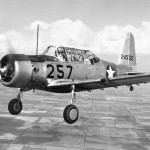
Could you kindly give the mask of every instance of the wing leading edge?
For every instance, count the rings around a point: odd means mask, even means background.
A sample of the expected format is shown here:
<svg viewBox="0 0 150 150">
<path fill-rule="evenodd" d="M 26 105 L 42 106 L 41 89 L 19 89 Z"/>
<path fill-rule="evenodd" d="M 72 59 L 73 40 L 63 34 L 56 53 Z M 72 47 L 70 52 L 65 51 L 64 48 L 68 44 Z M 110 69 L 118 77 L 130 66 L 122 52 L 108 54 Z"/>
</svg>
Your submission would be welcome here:
<svg viewBox="0 0 150 150">
<path fill-rule="evenodd" d="M 137 84 L 137 85 L 142 83 L 146 83 L 150 82 L 150 73 L 139 73 L 135 75 L 133 75 L 127 74 L 123 76 L 111 78 L 110 79 L 106 78 L 102 79 L 96 79 L 80 80 L 74 80 L 64 79 L 54 80 L 48 83 L 47 88 L 54 88 L 61 87 L 63 88 L 68 87 L 72 87 L 70 86 L 74 85 L 82 90 L 89 90 L 102 88 L 115 87 L 119 86 Z"/>
</svg>

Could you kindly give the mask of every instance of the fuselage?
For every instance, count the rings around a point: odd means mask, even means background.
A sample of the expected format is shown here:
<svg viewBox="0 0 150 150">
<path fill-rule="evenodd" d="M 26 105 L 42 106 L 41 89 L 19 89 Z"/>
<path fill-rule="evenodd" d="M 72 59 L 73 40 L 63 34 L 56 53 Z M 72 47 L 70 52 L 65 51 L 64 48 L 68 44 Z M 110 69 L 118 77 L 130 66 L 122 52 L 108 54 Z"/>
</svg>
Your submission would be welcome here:
<svg viewBox="0 0 150 150">
<path fill-rule="evenodd" d="M 32 62 L 32 64 L 38 68 L 38 71 L 33 71 L 32 80 L 30 86 L 34 87 L 40 90 L 43 90 L 55 92 L 70 92 L 71 89 L 64 89 L 58 88 L 60 87 L 54 89 L 52 88 L 47 88 L 45 85 L 56 80 L 60 80 L 60 82 L 66 82 L 69 80 L 73 80 L 71 81 L 78 80 L 82 81 L 85 80 L 96 79 L 100 79 L 116 77 L 122 76 L 126 74 L 126 72 L 130 72 L 132 71 L 129 67 L 115 64 L 104 60 L 100 60 L 99 62 L 92 64 L 88 63 L 70 62 L 59 62 L 45 61 L 44 63 L 38 62 Z M 77 87 L 76 91 L 88 90 L 99 89 L 104 88 L 104 85 L 99 85 L 95 84 L 95 85 L 92 84 L 87 87 L 86 86 L 79 89 Z"/>
<path fill-rule="evenodd" d="M 3 57 L 1 61 L 2 75 L 1 73 L 2 78 L 2 82 L 5 86 L 18 88 L 26 90 L 35 89 L 53 92 L 63 93 L 67 92 L 71 92 L 71 86 L 59 87 L 60 86 L 55 87 L 49 86 L 52 83 L 64 83 L 78 81 L 80 82 L 85 81 L 99 79 L 99 80 L 104 79 L 108 79 L 116 77 L 124 76 L 128 72 L 132 71 L 130 67 L 123 65 L 117 65 L 113 63 L 100 59 L 88 50 L 81 50 L 72 48 L 64 47 L 58 47 L 55 51 L 55 56 L 47 55 L 34 55 L 14 54 L 10 54 Z M 111 87 L 111 85 L 107 86 L 104 84 L 92 83 L 83 85 L 76 86 L 75 91 L 82 91 L 87 90 L 100 89 L 108 87 Z"/>
</svg>

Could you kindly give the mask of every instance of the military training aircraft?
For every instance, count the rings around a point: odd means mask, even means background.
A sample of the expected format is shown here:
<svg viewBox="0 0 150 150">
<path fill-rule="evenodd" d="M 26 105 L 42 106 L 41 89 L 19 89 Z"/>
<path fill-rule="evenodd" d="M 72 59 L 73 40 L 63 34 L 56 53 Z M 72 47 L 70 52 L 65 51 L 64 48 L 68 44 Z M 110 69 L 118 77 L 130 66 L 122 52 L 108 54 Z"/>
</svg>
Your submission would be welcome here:
<svg viewBox="0 0 150 150">
<path fill-rule="evenodd" d="M 0 71 L 1 77 L 1 83 L 7 87 L 18 88 L 19 93 L 18 93 L 17 97 L 13 99 L 9 102 L 8 107 L 9 112 L 13 115 L 17 115 L 22 111 L 21 93 L 29 90 L 34 89 L 58 93 L 71 93 L 71 98 L 68 105 L 65 108 L 63 114 L 64 119 L 67 123 L 72 124 L 78 120 L 79 112 L 78 108 L 73 104 L 76 100 L 76 92 L 85 91 L 90 91 L 96 89 L 103 89 L 111 87 L 125 86 L 129 87 L 130 91 L 134 91 L 133 84 L 138 85 L 141 83 L 145 83 L 150 82 L 150 73 L 141 73 L 136 71 L 136 58 L 135 49 L 134 38 L 132 33 L 127 33 L 125 40 L 123 49 L 120 55 L 118 65 L 101 59 L 96 56 L 89 50 L 83 50 L 74 48 L 59 46 L 61 47 L 50 46 L 40 55 L 9 54 L 4 56 L 1 60 L 1 67 Z"/>
</svg>

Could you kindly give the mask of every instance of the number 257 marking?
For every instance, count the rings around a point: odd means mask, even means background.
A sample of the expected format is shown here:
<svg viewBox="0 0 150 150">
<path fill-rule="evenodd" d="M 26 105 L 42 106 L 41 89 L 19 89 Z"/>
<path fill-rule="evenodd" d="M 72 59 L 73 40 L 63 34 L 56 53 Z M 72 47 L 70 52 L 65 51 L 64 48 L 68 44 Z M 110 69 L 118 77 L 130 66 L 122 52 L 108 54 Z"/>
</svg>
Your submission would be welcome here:
<svg viewBox="0 0 150 150">
<path fill-rule="evenodd" d="M 58 72 L 57 77 L 58 78 L 60 79 L 64 77 L 63 65 L 59 65 L 61 64 L 57 65 L 56 64 L 57 72 Z M 48 63 L 47 68 L 51 68 L 51 70 L 49 74 L 48 73 L 47 78 L 54 78 L 54 74 L 53 76 L 54 70 L 54 66 L 50 64 L 49 65 Z M 68 65 L 67 64 L 66 68 L 70 69 L 69 72 L 67 79 L 68 78 L 69 79 L 71 75 L 72 71 L 72 66 Z"/>
</svg>

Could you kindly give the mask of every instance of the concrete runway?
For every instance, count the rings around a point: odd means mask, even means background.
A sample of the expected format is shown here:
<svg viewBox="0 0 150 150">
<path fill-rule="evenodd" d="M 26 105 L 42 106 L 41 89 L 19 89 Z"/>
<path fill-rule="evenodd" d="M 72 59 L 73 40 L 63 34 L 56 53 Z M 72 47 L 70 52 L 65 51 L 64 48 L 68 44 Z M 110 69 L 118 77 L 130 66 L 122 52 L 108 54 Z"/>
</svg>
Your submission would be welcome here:
<svg viewBox="0 0 150 150">
<path fill-rule="evenodd" d="M 129 91 L 128 87 L 110 88 L 103 91 L 97 90 L 90 93 L 88 92 L 77 93 L 77 100 L 76 105 L 79 109 L 80 113 L 79 120 L 75 124 L 71 125 L 64 122 L 63 117 L 63 109 L 68 103 L 70 98 L 70 94 L 59 94 L 37 91 L 34 93 L 31 91 L 24 93 L 22 98 L 23 106 L 23 111 L 17 116 L 10 115 L 7 109 L 7 105 L 10 100 L 11 99 L 16 97 L 17 91 L 0 85 L 0 150 L 98 150 L 96 149 L 105 150 L 145 150 L 150 149 L 150 84 L 147 85 L 135 86 L 135 90 L 132 92 Z"/>
</svg>

